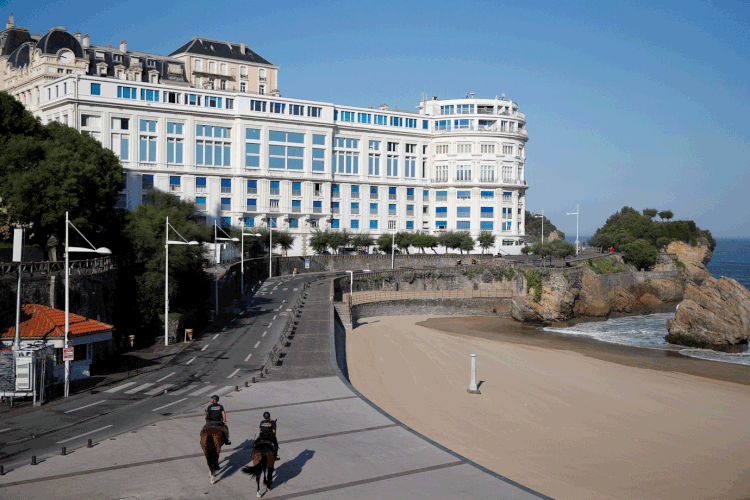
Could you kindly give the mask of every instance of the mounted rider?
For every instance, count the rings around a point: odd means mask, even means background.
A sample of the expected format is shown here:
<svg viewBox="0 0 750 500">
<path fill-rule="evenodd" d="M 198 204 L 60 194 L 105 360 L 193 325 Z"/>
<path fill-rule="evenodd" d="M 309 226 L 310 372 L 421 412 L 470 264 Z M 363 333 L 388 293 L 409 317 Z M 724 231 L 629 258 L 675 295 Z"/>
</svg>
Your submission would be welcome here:
<svg viewBox="0 0 750 500">
<path fill-rule="evenodd" d="M 275 460 L 278 460 L 278 442 L 276 436 L 276 420 L 272 421 L 270 413 L 266 411 L 263 415 L 263 419 L 260 424 L 258 441 L 266 441 L 274 445 Z"/>
<path fill-rule="evenodd" d="M 229 433 L 226 414 L 223 406 L 218 403 L 219 399 L 219 395 L 213 395 L 211 398 L 211 404 L 205 409 L 207 425 L 216 425 L 222 427 L 223 433 L 224 444 L 231 445 L 231 441 L 229 439 Z"/>
</svg>

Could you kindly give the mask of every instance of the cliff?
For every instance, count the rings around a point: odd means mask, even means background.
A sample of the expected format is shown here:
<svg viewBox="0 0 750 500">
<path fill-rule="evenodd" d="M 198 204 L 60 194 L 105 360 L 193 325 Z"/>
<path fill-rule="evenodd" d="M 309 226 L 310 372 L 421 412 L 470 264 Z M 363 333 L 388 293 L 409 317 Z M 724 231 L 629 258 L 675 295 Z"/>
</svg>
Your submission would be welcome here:
<svg viewBox="0 0 750 500">
<path fill-rule="evenodd" d="M 684 268 L 687 275 L 686 278 L 697 285 L 701 285 L 705 279 L 712 276 L 706 267 L 712 257 L 713 253 L 710 249 L 707 242 L 703 241 L 699 244 L 695 246 L 679 241 L 674 241 L 667 246 L 667 252 L 676 254 L 680 261 L 684 264 Z"/>
</svg>

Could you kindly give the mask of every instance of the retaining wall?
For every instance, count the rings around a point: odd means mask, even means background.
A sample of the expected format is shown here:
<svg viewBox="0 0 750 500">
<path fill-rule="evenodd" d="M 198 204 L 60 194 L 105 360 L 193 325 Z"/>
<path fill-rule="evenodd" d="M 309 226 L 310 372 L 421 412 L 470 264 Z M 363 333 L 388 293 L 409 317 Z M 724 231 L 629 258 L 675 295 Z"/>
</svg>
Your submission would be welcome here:
<svg viewBox="0 0 750 500">
<path fill-rule="evenodd" d="M 424 299 L 375 302 L 352 306 L 352 319 L 353 325 L 358 319 L 379 316 L 422 315 L 436 315 L 483 316 L 509 318 L 511 311 L 511 299 L 507 298 L 453 298 L 449 299 Z"/>
</svg>

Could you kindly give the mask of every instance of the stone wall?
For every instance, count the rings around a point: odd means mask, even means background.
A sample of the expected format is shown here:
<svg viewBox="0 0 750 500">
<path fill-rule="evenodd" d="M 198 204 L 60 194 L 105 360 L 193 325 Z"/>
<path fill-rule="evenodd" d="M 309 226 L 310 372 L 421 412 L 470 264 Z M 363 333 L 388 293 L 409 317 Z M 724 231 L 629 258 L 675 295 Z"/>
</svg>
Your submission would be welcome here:
<svg viewBox="0 0 750 500">
<path fill-rule="evenodd" d="M 427 299 L 390 301 L 376 302 L 352 306 L 352 322 L 363 318 L 381 316 L 420 315 L 448 315 L 471 316 L 484 316 L 509 318 L 511 310 L 511 299 L 507 298 L 453 298 L 449 299 Z"/>
<path fill-rule="evenodd" d="M 274 276 L 292 274 L 295 267 L 299 273 L 330 271 L 360 270 L 364 269 L 377 270 L 391 270 L 391 255 L 319 255 L 304 257 L 280 257 L 274 258 Z M 455 266 L 457 261 L 461 260 L 464 264 L 471 263 L 472 259 L 484 262 L 493 260 L 494 256 L 490 254 L 413 254 L 409 255 L 395 255 L 394 260 L 395 269 L 404 268 L 422 269 L 428 267 L 442 267 Z M 305 269 L 305 258 L 310 259 L 310 269 Z"/>
</svg>

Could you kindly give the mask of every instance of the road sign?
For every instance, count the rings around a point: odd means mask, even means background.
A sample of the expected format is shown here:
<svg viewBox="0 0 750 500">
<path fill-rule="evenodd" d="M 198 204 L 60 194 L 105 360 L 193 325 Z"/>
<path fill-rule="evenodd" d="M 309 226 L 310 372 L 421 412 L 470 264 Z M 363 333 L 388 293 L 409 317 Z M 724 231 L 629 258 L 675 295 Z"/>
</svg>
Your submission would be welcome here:
<svg viewBox="0 0 750 500">
<path fill-rule="evenodd" d="M 63 348 L 63 361 L 74 361 L 74 349 L 72 348 Z"/>
<path fill-rule="evenodd" d="M 305 260 L 305 269 L 309 269 L 310 267 L 310 260 L 311 259 L 307 258 Z"/>
</svg>

